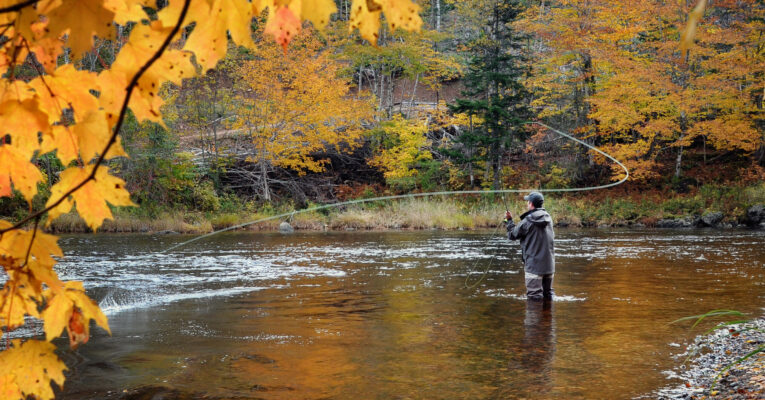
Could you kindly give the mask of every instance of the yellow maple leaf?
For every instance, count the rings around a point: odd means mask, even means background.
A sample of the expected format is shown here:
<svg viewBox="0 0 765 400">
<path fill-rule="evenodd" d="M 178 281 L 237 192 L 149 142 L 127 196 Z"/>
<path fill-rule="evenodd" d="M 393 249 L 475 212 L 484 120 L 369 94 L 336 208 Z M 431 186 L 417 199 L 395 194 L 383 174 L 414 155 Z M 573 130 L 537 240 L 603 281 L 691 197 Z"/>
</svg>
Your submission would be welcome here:
<svg viewBox="0 0 765 400">
<path fill-rule="evenodd" d="M 29 315 L 38 318 L 37 303 L 31 300 L 30 294 L 34 294 L 29 289 L 19 285 L 14 281 L 8 281 L 0 292 L 0 326 L 6 327 L 6 329 L 11 330 L 25 324 L 24 316 Z"/>
<path fill-rule="evenodd" d="M 0 376 L 0 398 L 5 399 L 20 399 L 24 397 L 21 391 L 15 381 L 15 376 L 10 374 Z"/>
<path fill-rule="evenodd" d="M 368 3 L 377 4 L 371 1 L 365 0 L 353 0 L 351 6 L 351 10 L 349 30 L 358 29 L 361 37 L 367 40 L 375 45 L 379 36 L 380 24 L 381 8 L 377 8 L 373 10 L 368 9 Z"/>
<path fill-rule="evenodd" d="M 40 99 L 40 109 L 49 115 L 49 122 L 53 123 L 60 120 L 63 109 L 72 108 L 76 120 L 80 120 L 91 110 L 98 108 L 99 101 L 90 91 L 98 88 L 96 72 L 75 69 L 72 64 L 66 64 L 59 67 L 50 75 L 40 76 L 32 80 L 29 84 L 37 93 Z"/>
<path fill-rule="evenodd" d="M 373 0 L 381 6 L 384 14 L 389 25 L 392 30 L 399 28 L 410 31 L 419 30 L 422 25 L 422 21 L 419 15 L 420 6 L 410 0 Z"/>
<path fill-rule="evenodd" d="M 253 17 L 251 4 L 246 0 L 215 0 L 211 8 L 212 14 L 212 18 L 220 18 L 224 23 L 234 43 L 251 49 L 254 48 L 254 42 L 252 41 L 250 25 Z"/>
<path fill-rule="evenodd" d="M 273 8 L 274 6 L 274 0 L 252 0 L 253 15 L 259 15 L 269 7 Z"/>
<path fill-rule="evenodd" d="M 227 51 L 228 45 L 226 18 L 220 14 L 229 12 L 221 7 L 220 0 L 216 0 L 208 12 L 207 18 L 196 20 L 197 24 L 184 45 L 184 50 L 190 51 L 194 53 L 198 64 L 202 67 L 203 73 L 215 67 L 220 59 L 224 57 Z M 237 31 L 237 35 L 241 35 L 241 27 L 233 27 Z M 249 18 L 246 25 L 247 29 L 247 35 L 249 38 Z M 233 12 L 237 13 L 239 9 L 235 9 Z M 246 43 L 250 45 L 251 39 Z M 251 19 L 251 7 L 249 14 Z"/>
<path fill-rule="evenodd" d="M 0 103 L 12 100 L 23 101 L 35 98 L 36 93 L 34 89 L 30 87 L 26 82 L 19 80 L 10 81 L 5 79 L 0 82 Z"/>
<path fill-rule="evenodd" d="M 379 36 L 380 22 L 381 13 L 384 13 L 389 25 L 392 30 L 397 29 L 402 29 L 410 31 L 419 30 L 423 24 L 420 15 L 419 17 L 420 6 L 410 0 L 353 0 L 351 7 L 350 25 L 349 26 L 350 30 L 357 29 L 362 37 L 375 45 Z"/>
<path fill-rule="evenodd" d="M 118 119 L 120 111 L 126 95 L 126 88 L 128 80 L 124 72 L 107 69 L 98 74 L 98 88 L 100 95 L 98 99 L 100 105 L 104 110 L 110 127 L 114 126 Z M 145 119 L 145 114 L 149 112 L 136 106 L 131 103 L 131 108 L 139 121 Z"/>
<path fill-rule="evenodd" d="M 57 244 L 58 237 L 45 233 L 38 229 L 36 232 L 16 229 L 4 233 L 0 239 L 0 253 L 23 262 L 29 250 L 29 257 L 51 266 L 57 262 L 52 256 L 61 257 L 64 255 Z M 33 236 L 35 238 L 30 249 L 29 244 Z"/>
<path fill-rule="evenodd" d="M 130 22 L 137 22 L 148 18 L 142 6 L 147 2 L 143 0 L 103 0 L 103 6 L 104 8 L 114 13 L 114 22 L 123 26 Z"/>
<path fill-rule="evenodd" d="M 329 21 L 331 15 L 337 12 L 337 8 L 333 0 L 302 0 L 301 15 L 304 20 L 310 20 L 317 29 L 323 29 Z M 301 0 L 292 0 L 295 1 L 301 1 Z"/>
<path fill-rule="evenodd" d="M 0 173 L 0 197 L 7 197 L 12 195 L 11 183 L 9 174 L 5 173 Z"/>
<path fill-rule="evenodd" d="M 61 335 L 61 333 L 67 325 L 72 315 L 74 304 L 72 300 L 61 291 L 51 297 L 47 296 L 47 306 L 43 311 L 41 315 L 44 321 L 44 329 L 47 341 L 51 341 Z"/>
<path fill-rule="evenodd" d="M 225 36 L 211 37 L 211 35 L 215 35 L 224 28 L 220 20 L 212 19 L 206 23 L 198 25 L 190 35 L 184 46 L 184 50 L 190 51 L 195 54 L 196 62 L 202 67 L 202 71 L 205 72 L 215 67 L 219 61 L 225 56 L 227 49 L 227 40 Z"/>
<path fill-rule="evenodd" d="M 64 379 L 63 371 L 66 370 L 66 366 L 54 353 L 56 346 L 49 342 L 37 340 L 29 340 L 23 343 L 18 338 L 10 342 L 12 347 L 0 352 L 0 377 L 5 377 L 5 382 L 9 387 L 11 381 L 21 389 L 24 398 L 31 396 L 43 400 L 50 400 L 55 398 L 51 385 L 51 381 L 55 382 L 59 387 L 63 385 Z"/>
<path fill-rule="evenodd" d="M 692 46 L 695 37 L 698 24 L 703 17 L 706 7 L 707 0 L 699 0 L 696 6 L 689 14 L 686 28 L 681 37 L 681 51 L 685 51 Z"/>
<path fill-rule="evenodd" d="M 64 284 L 64 290 L 47 290 L 45 296 L 48 301 L 46 309 L 41 314 L 44 321 L 44 328 L 47 340 L 51 341 L 59 336 L 64 328 L 68 328 L 72 347 L 76 347 L 78 344 L 87 342 L 89 335 L 89 324 L 91 319 L 111 335 L 107 317 L 94 301 L 86 295 L 82 283 L 78 281 L 69 281 Z"/>
<path fill-rule="evenodd" d="M 108 167 L 98 166 L 94 179 L 89 181 L 55 207 L 49 211 L 48 225 L 59 216 L 70 211 L 76 203 L 77 211 L 91 229 L 95 232 L 105 219 L 112 219 L 112 214 L 106 202 L 116 206 L 136 206 L 130 199 L 129 194 L 124 188 L 124 180 L 108 174 Z M 51 196 L 46 207 L 51 205 L 62 198 L 64 194 L 87 179 L 92 170 L 93 166 L 82 167 L 71 167 L 63 171 L 60 175 L 60 181 L 51 187 Z"/>
<path fill-rule="evenodd" d="M 161 22 L 155 21 L 148 25 L 137 25 L 131 33 L 128 43 L 123 47 L 112 66 L 111 71 L 100 75 L 107 82 L 102 82 L 102 87 L 106 89 L 106 101 L 111 105 L 102 104 L 107 112 L 107 119 L 116 118 L 125 96 L 125 86 L 139 70 L 157 51 L 160 45 L 168 36 L 173 28 L 163 27 Z M 183 78 L 193 77 L 196 71 L 190 59 L 191 54 L 186 51 L 167 49 L 162 55 L 141 77 L 138 82 L 137 92 L 130 98 L 130 107 L 134 112 L 139 120 L 147 119 L 161 123 L 159 107 L 164 103 L 159 95 L 160 86 L 167 81 L 180 84 Z M 125 84 L 119 86 L 124 80 Z"/>
<path fill-rule="evenodd" d="M 31 275 L 34 280 L 32 283 L 35 285 L 35 289 L 39 291 L 41 288 L 40 283 L 45 283 L 48 287 L 55 288 L 60 288 L 62 285 L 57 273 L 53 269 L 54 264 L 48 264 L 34 259 L 28 261 L 27 266 Z"/>
<path fill-rule="evenodd" d="M 79 153 L 79 147 L 77 142 L 77 138 L 72 131 L 71 127 L 59 125 L 52 126 L 50 135 L 43 135 L 40 151 L 44 154 L 49 152 L 56 151 L 56 155 L 63 165 L 67 165 L 77 158 Z"/>
<path fill-rule="evenodd" d="M 42 65 L 46 72 L 51 73 L 54 71 L 58 64 L 58 57 L 64 52 L 64 43 L 58 38 L 47 37 L 35 41 L 30 44 L 29 48 L 32 53 L 34 53 L 37 60 Z"/>
<path fill-rule="evenodd" d="M 89 112 L 82 121 L 73 126 L 73 133 L 76 138 L 81 158 L 85 163 L 101 154 L 111 137 L 112 133 L 110 128 L 104 111 L 96 109 Z M 118 156 L 128 157 L 122 147 L 118 136 L 116 141 L 110 148 L 106 155 L 106 159 L 112 158 Z"/>
<path fill-rule="evenodd" d="M 8 100 L 0 103 L 0 138 L 8 134 L 11 136 L 11 145 L 20 151 L 30 159 L 35 151 L 39 149 L 38 132 L 46 134 L 50 131 L 47 115 L 38 109 L 38 102 L 33 99 L 27 99 L 22 101 L 12 100 Z"/>
<path fill-rule="evenodd" d="M 104 8 L 104 0 L 43 0 L 38 3 L 38 11 L 49 19 L 48 29 L 54 37 L 68 33 L 67 44 L 70 46 L 74 59 L 91 49 L 94 43 L 93 35 L 106 39 L 111 39 L 114 33 L 113 22 L 115 16 L 114 12 Z"/>
<path fill-rule="evenodd" d="M 39 170 L 34 164 L 29 161 L 29 157 L 18 149 L 8 145 L 2 145 L 0 148 L 0 197 L 12 195 L 11 182 L 16 189 L 20 191 L 29 204 L 37 193 L 37 183 L 42 181 L 43 177 Z"/>
<path fill-rule="evenodd" d="M 167 6 L 157 12 L 157 19 L 165 28 L 171 28 L 177 24 L 181 11 L 185 4 L 185 0 L 169 0 Z M 210 15 L 210 1 L 192 1 L 189 5 L 186 15 L 181 26 L 185 26 L 192 23 L 209 19 Z"/>
<path fill-rule="evenodd" d="M 8 21 L 13 24 L 13 26 L 17 33 L 21 35 L 28 43 L 32 43 L 45 35 L 45 28 L 48 22 L 42 22 L 36 8 L 32 7 L 25 7 L 20 10 L 14 20 Z"/>
<path fill-rule="evenodd" d="M 197 61 L 204 71 L 214 68 L 218 61 L 225 56 L 228 45 L 227 31 L 234 43 L 251 49 L 255 48 L 252 40 L 250 26 L 253 15 L 253 6 L 247 0 L 214 0 L 208 9 L 204 10 L 198 4 L 196 9 L 190 9 L 186 21 L 197 23 L 185 44 L 184 49 L 194 53 Z M 169 14 L 163 24 L 174 24 L 177 19 L 177 12 L 173 14 Z M 183 1 L 176 0 L 176 4 Z"/>
</svg>

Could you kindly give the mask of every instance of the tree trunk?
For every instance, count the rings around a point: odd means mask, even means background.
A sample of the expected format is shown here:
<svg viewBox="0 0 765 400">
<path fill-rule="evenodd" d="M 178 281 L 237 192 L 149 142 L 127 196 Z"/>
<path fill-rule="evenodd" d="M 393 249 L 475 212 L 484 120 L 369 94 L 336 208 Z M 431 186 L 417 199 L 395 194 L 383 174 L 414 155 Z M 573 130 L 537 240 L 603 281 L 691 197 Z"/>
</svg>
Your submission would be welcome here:
<svg viewBox="0 0 765 400">
<path fill-rule="evenodd" d="M 407 118 L 410 118 L 412 110 L 413 110 L 414 106 L 415 97 L 420 75 L 421 74 L 417 73 L 413 88 L 409 106 L 409 109 L 407 113 Z"/>
<path fill-rule="evenodd" d="M 474 179 L 474 173 L 472 163 L 471 161 L 469 164 L 468 162 L 468 170 L 470 182 L 470 188 L 471 190 L 475 188 Z"/>
<path fill-rule="evenodd" d="M 360 96 L 360 93 L 362 89 L 362 75 L 363 71 L 362 66 L 359 66 L 359 70 L 358 75 L 359 73 L 358 81 L 357 98 L 361 97 Z"/>
<path fill-rule="evenodd" d="M 441 27 L 441 13 L 440 0 L 436 0 L 436 8 L 435 6 L 436 12 L 436 31 L 440 33 Z"/>
<path fill-rule="evenodd" d="M 705 165 L 707 164 L 707 160 L 706 141 L 706 135 L 702 135 L 703 143 L 703 164 Z"/>
<path fill-rule="evenodd" d="M 474 149 L 468 149 L 467 154 L 468 158 L 468 162 L 470 181 L 470 187 L 471 189 L 475 188 L 474 180 L 473 161 L 472 161 Z M 472 113 L 469 117 L 469 124 L 470 134 L 473 135 L 474 133 L 473 118 Z"/>
<path fill-rule="evenodd" d="M 393 72 L 392 71 L 389 75 L 388 86 L 388 112 L 387 114 L 389 118 L 392 114 L 392 110 L 394 102 L 394 88 L 395 88 Z"/>
<path fill-rule="evenodd" d="M 765 166 L 765 141 L 764 139 L 763 143 L 755 154 L 755 158 L 756 162 L 762 166 Z"/>
<path fill-rule="evenodd" d="M 267 171 L 265 162 L 261 162 L 262 187 L 263 197 L 265 201 L 271 201 L 270 191 L 269 188 L 267 175 Z"/>
<path fill-rule="evenodd" d="M 679 178 L 681 175 L 681 166 L 683 150 L 682 144 L 679 148 L 676 160 L 675 175 L 676 178 Z M 682 140 L 682 135 L 681 138 Z"/>
<path fill-rule="evenodd" d="M 500 187 L 501 165 L 500 164 L 501 154 L 498 152 L 495 157 L 495 159 L 493 162 L 494 175 L 493 180 L 493 189 L 499 191 Z"/>
<path fill-rule="evenodd" d="M 681 176 L 681 167 L 683 151 L 683 146 L 680 144 L 676 160 L 675 173 L 675 177 L 678 178 Z M 680 121 L 680 130 L 681 128 L 680 135 L 678 141 L 682 141 L 685 135 L 687 127 L 688 121 L 687 121 L 685 112 L 683 111 L 680 116 L 681 120 Z"/>
<path fill-rule="evenodd" d="M 378 98 L 379 96 L 378 108 L 378 112 L 381 112 L 383 109 L 384 91 L 384 77 L 385 77 L 381 72 L 379 75 L 380 82 L 379 83 Z"/>
</svg>

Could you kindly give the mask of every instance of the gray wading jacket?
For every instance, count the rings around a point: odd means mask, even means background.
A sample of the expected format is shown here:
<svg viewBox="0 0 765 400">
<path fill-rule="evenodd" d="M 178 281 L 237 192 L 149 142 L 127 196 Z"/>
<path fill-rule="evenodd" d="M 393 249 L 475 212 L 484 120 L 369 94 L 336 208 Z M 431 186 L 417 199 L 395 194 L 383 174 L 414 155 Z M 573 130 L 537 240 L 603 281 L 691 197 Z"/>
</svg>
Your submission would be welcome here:
<svg viewBox="0 0 765 400">
<path fill-rule="evenodd" d="M 554 235 L 552 218 L 542 207 L 525 213 L 521 216 L 521 220 L 516 226 L 512 220 L 508 221 L 506 227 L 509 240 L 520 240 L 525 268 L 525 272 L 538 275 L 551 274 L 555 272 L 554 247 Z"/>
</svg>

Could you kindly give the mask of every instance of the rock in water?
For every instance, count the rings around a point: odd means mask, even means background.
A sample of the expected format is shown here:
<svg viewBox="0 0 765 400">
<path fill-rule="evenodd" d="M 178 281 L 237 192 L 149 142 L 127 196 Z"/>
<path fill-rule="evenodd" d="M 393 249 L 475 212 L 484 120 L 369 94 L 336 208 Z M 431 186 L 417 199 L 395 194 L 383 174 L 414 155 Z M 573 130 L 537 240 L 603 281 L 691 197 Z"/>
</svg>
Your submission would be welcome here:
<svg viewBox="0 0 765 400">
<path fill-rule="evenodd" d="M 287 222 L 285 221 L 286 222 L 282 222 L 279 226 L 279 231 L 282 233 L 290 233 L 294 232 L 294 230 L 292 226 Z"/>
<path fill-rule="evenodd" d="M 703 226 L 716 227 L 722 220 L 724 216 L 722 212 L 711 212 L 704 215 L 701 219 Z"/>
</svg>

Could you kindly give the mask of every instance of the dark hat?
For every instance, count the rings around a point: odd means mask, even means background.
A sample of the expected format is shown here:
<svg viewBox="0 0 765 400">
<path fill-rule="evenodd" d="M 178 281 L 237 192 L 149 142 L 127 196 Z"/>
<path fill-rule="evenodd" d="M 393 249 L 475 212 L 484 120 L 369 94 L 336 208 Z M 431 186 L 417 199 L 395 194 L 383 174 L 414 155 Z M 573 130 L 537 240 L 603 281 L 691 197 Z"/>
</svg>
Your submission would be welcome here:
<svg viewBox="0 0 765 400">
<path fill-rule="evenodd" d="M 538 208 L 542 206 L 544 201 L 544 197 L 541 193 L 537 192 L 532 192 L 525 196 L 524 195 L 524 200 L 532 202 L 533 206 Z"/>
</svg>

